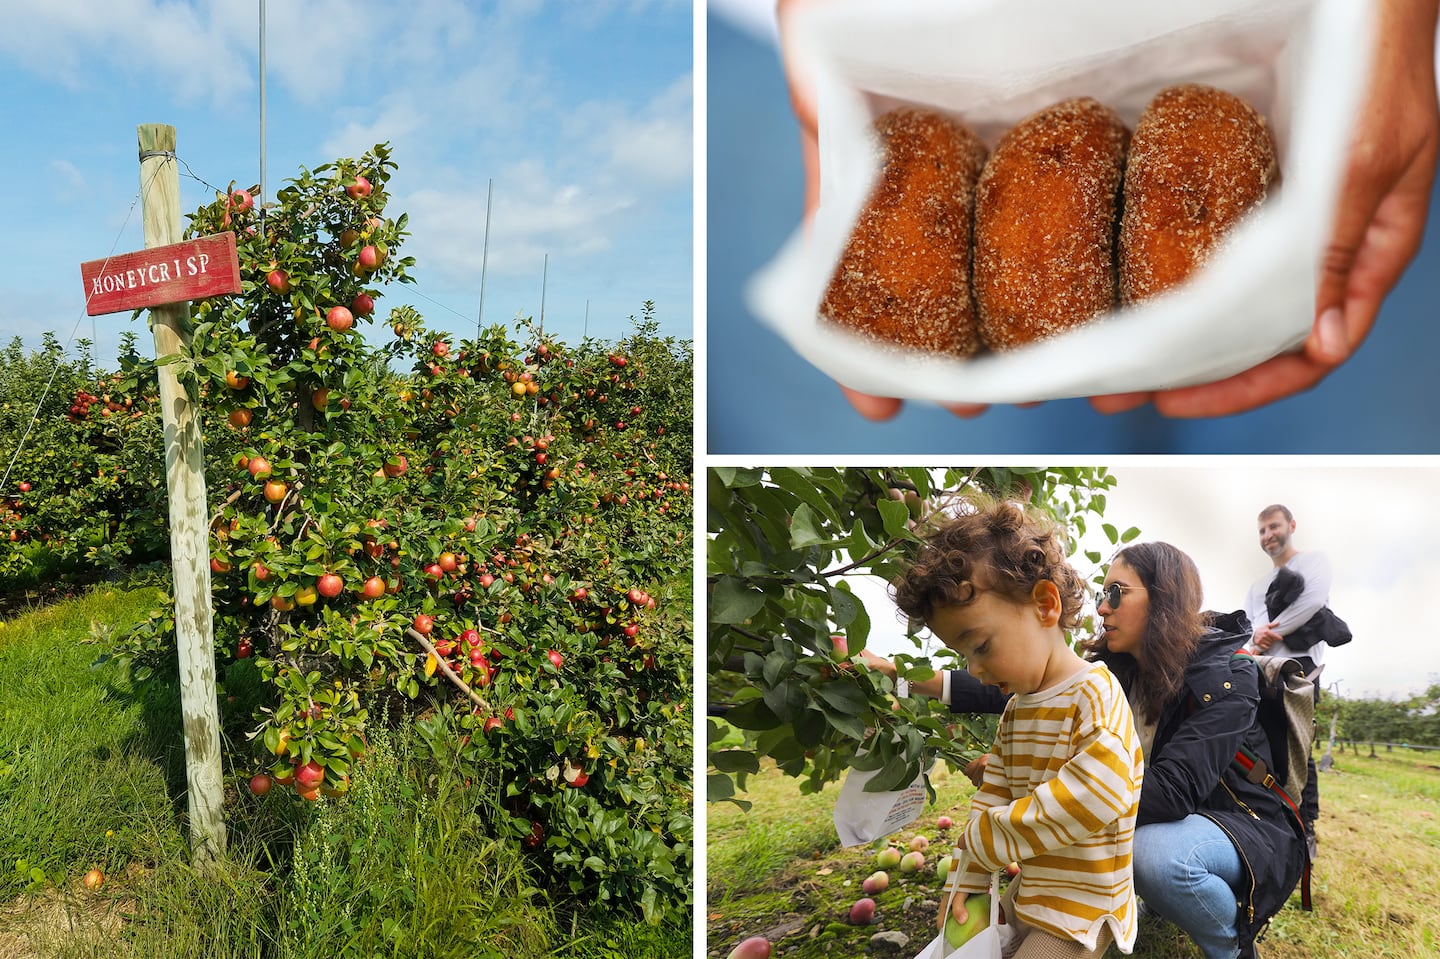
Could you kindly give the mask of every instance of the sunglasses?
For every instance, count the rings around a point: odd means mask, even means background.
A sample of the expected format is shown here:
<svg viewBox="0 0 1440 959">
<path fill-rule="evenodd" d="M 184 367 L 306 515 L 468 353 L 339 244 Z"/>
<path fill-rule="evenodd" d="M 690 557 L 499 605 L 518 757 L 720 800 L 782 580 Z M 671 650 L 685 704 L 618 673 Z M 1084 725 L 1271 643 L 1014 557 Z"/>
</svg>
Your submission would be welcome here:
<svg viewBox="0 0 1440 959">
<path fill-rule="evenodd" d="M 1097 609 L 1107 601 L 1112 609 L 1118 609 L 1124 592 L 1134 590 L 1144 590 L 1144 586 L 1123 586 L 1118 583 L 1112 583 L 1095 593 L 1095 604 Z"/>
</svg>

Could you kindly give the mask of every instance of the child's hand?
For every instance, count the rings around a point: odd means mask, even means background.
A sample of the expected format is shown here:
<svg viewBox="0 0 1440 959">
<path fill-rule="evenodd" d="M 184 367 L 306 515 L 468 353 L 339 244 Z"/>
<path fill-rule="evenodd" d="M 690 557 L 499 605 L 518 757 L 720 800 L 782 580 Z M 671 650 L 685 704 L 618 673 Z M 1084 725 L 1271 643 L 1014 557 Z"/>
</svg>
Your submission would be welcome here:
<svg viewBox="0 0 1440 959">
<path fill-rule="evenodd" d="M 983 780 L 985 770 L 988 764 L 989 753 L 984 753 L 973 760 L 965 767 L 964 774 L 976 788 L 979 788 Z"/>
<path fill-rule="evenodd" d="M 938 932 L 943 932 L 947 917 L 953 915 L 957 922 L 963 923 L 967 920 L 966 904 L 968 900 L 968 894 L 957 894 L 953 899 L 951 908 L 947 913 L 943 901 L 938 911 L 936 923 Z"/>
</svg>

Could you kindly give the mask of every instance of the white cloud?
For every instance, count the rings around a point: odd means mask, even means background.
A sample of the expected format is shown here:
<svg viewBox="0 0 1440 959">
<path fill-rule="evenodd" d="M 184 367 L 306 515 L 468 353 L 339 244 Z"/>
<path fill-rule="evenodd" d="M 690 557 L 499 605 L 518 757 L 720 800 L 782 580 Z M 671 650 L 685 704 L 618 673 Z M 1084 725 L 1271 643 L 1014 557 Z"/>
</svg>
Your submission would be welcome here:
<svg viewBox="0 0 1440 959">
<path fill-rule="evenodd" d="M 89 192 L 89 185 L 80 169 L 71 161 L 64 159 L 57 159 L 51 161 L 48 165 L 49 170 L 54 174 L 57 182 L 56 191 L 57 199 L 66 200 L 86 196 Z"/>
<path fill-rule="evenodd" d="M 86 88 L 96 62 L 105 63 L 128 75 L 158 74 L 182 102 L 227 102 L 253 86 L 252 58 L 237 50 L 210 8 L 198 10 L 185 3 L 166 3 L 159 0 L 75 0 L 43 4 L 4 0 L 0 5 L 6 27 L 0 34 L 0 53 L 35 73 L 75 89 Z"/>
</svg>

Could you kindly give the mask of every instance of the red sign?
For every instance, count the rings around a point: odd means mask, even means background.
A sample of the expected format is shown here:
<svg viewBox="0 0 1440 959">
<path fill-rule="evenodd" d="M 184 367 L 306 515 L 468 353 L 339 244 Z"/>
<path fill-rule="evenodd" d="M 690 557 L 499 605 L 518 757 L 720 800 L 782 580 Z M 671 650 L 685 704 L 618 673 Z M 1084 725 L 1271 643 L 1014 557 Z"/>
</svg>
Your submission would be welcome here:
<svg viewBox="0 0 1440 959">
<path fill-rule="evenodd" d="M 228 231 L 193 240 L 114 256 L 81 264 L 88 316 L 100 315 L 207 298 L 242 291 L 234 233 Z"/>
</svg>

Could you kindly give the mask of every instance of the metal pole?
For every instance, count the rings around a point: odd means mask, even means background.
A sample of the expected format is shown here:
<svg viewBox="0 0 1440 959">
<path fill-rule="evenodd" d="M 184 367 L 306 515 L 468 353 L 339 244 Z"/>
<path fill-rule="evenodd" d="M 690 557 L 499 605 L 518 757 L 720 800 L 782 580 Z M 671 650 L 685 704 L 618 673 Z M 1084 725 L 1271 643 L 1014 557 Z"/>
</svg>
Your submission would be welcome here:
<svg viewBox="0 0 1440 959">
<path fill-rule="evenodd" d="M 266 195 L 266 37 L 266 0 L 259 0 L 259 149 L 260 195 L 257 202 L 259 209 L 259 235 L 261 240 L 265 240 L 265 210 L 264 199 Z"/>
<path fill-rule="evenodd" d="M 489 178 L 487 189 L 487 201 L 485 227 L 482 254 L 482 271 L 480 291 L 479 313 L 477 317 L 477 339 L 480 334 L 483 321 L 483 308 L 486 273 L 486 267 L 488 260 L 488 236 L 490 225 L 491 203 L 493 192 L 493 178 Z"/>
<path fill-rule="evenodd" d="M 582 329 L 582 340 L 588 337 L 588 323 L 589 301 L 587 297 L 585 308 L 584 325 Z"/>
<path fill-rule="evenodd" d="M 546 286 L 548 278 L 548 252 L 544 257 L 544 261 L 542 269 L 542 297 L 540 313 L 539 330 L 540 335 L 543 337 Z"/>
</svg>

